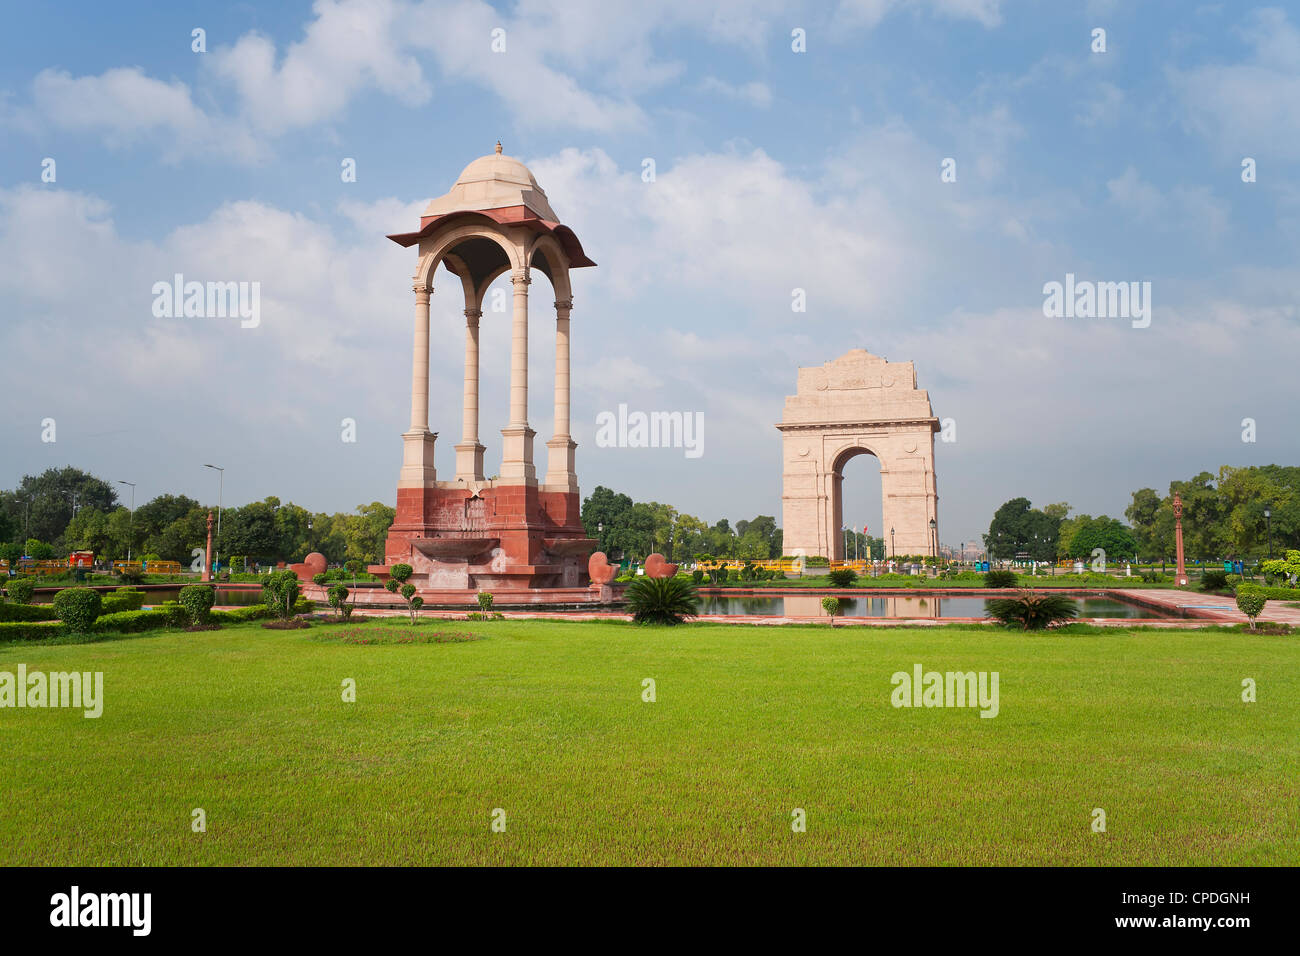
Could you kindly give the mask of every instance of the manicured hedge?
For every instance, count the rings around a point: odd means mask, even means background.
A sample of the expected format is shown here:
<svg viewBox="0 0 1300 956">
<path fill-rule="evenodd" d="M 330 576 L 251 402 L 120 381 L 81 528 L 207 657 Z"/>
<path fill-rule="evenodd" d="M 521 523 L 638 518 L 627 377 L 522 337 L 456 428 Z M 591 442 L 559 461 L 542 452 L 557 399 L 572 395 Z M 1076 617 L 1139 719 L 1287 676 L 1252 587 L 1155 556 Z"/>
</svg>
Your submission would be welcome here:
<svg viewBox="0 0 1300 956">
<path fill-rule="evenodd" d="M 181 589 L 179 593 L 179 602 L 187 611 L 191 625 L 196 626 L 206 625 L 215 599 L 215 589 L 209 585 L 189 585 Z"/>
<path fill-rule="evenodd" d="M 23 622 L 57 620 L 58 616 L 51 605 L 39 605 L 9 604 L 0 604 L 0 622 Z"/>
<path fill-rule="evenodd" d="M 57 636 L 65 631 L 65 625 L 59 621 L 31 621 L 27 622 L 12 622 L 0 623 L 0 642 L 13 641 L 38 640 Z"/>
<path fill-rule="evenodd" d="M 241 623 L 268 618 L 271 614 L 271 609 L 264 604 L 258 604 L 231 610 L 214 610 L 209 612 L 209 618 L 212 622 L 225 624 L 230 623 Z"/>
<path fill-rule="evenodd" d="M 104 596 L 102 602 L 101 615 L 127 611 L 141 610 L 145 596 L 144 592 L 127 588 L 120 588 Z"/>
<path fill-rule="evenodd" d="M 1263 594 L 1266 599 L 1273 600 L 1293 601 L 1300 602 L 1300 588 L 1268 587 L 1260 585 L 1250 585 L 1250 587 Z"/>
<path fill-rule="evenodd" d="M 100 616 L 102 601 L 100 594 L 89 587 L 64 588 L 54 595 L 53 606 L 60 620 L 67 624 L 72 631 L 89 632 L 93 628 L 95 620 Z"/>
<path fill-rule="evenodd" d="M 168 613 L 160 609 L 139 610 L 123 611 L 102 615 L 95 621 L 95 630 L 105 632 L 134 633 L 168 626 Z"/>
<path fill-rule="evenodd" d="M 31 601 L 36 583 L 29 577 L 14 577 L 5 582 L 7 593 L 10 601 L 19 604 L 27 604 Z"/>
</svg>

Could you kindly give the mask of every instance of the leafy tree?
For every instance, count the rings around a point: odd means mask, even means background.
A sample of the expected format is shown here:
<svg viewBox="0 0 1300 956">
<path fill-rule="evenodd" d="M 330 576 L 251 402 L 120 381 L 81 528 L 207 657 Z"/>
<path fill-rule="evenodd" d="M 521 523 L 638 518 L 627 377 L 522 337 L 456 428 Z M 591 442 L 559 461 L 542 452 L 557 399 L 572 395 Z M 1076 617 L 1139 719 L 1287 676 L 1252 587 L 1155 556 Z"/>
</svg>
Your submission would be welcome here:
<svg viewBox="0 0 1300 956">
<path fill-rule="evenodd" d="M 55 556 L 55 550 L 50 544 L 30 537 L 25 544 L 25 550 L 26 556 L 36 560 L 52 560 Z"/>
<path fill-rule="evenodd" d="M 387 534 L 395 518 L 395 509 L 380 502 L 376 501 L 366 505 L 358 506 L 354 515 L 343 516 L 343 536 L 346 542 L 345 555 L 348 560 L 358 560 L 366 564 L 383 564 Z"/>
<path fill-rule="evenodd" d="M 64 531 L 73 517 L 74 503 L 78 511 L 84 507 L 91 507 L 103 512 L 110 511 L 117 501 L 117 495 L 111 484 L 77 468 L 48 468 L 38 476 L 24 476 L 14 494 L 16 498 L 30 501 L 27 536 L 57 544 L 62 543 Z"/>
<path fill-rule="evenodd" d="M 598 549 L 613 557 L 621 556 L 623 546 L 621 538 L 628 525 L 628 520 L 633 504 L 629 496 L 617 493 L 604 486 L 597 486 L 582 504 L 581 521 L 588 537 L 598 540 Z"/>
</svg>

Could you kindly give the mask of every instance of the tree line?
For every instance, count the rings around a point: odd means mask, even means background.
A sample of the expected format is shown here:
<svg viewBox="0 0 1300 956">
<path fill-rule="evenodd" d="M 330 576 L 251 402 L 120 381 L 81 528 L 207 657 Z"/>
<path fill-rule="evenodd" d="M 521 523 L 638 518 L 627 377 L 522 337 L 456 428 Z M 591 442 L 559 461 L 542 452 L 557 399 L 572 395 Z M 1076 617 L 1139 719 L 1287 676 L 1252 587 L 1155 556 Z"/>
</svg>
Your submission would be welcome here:
<svg viewBox="0 0 1300 956">
<path fill-rule="evenodd" d="M 208 511 L 218 514 L 217 505 L 201 503 L 184 495 L 162 494 L 136 506 L 133 514 L 110 483 L 75 467 L 52 468 L 37 476 L 25 476 L 16 489 L 0 491 L 0 556 L 12 561 L 23 554 L 35 558 L 63 557 L 75 550 L 90 550 L 100 559 L 153 558 L 191 564 L 194 549 L 206 547 Z M 214 547 L 226 565 L 228 557 L 241 556 L 251 563 L 273 564 L 279 561 L 300 561 L 308 551 L 320 551 L 333 564 L 355 559 L 368 563 L 382 563 L 386 535 L 395 513 L 393 508 L 378 501 L 359 506 L 353 513 L 317 513 L 273 496 L 263 500 L 221 509 L 219 536 L 214 522 Z"/>
<path fill-rule="evenodd" d="M 1175 553 L 1173 499 L 1177 493 L 1182 499 L 1184 551 L 1188 561 L 1257 560 L 1268 555 L 1270 543 L 1275 556 L 1290 548 L 1300 548 L 1300 467 L 1266 465 L 1243 467 L 1221 466 L 1217 475 L 1204 471 L 1188 481 L 1172 481 L 1165 496 L 1148 487 L 1135 491 L 1124 515 L 1128 523 L 1108 516 L 1070 515 L 1071 507 L 1065 501 L 1035 509 L 1027 498 L 1010 499 L 996 510 L 983 541 L 996 560 L 1023 557 L 1039 561 L 1090 558 L 1099 547 L 1111 561 L 1134 559 L 1144 562 L 1172 562 Z"/>
<path fill-rule="evenodd" d="M 599 485 L 583 502 L 581 519 L 588 536 L 599 540 L 599 548 L 614 560 L 642 560 L 651 553 L 660 553 L 669 561 L 690 561 L 702 555 L 757 560 L 779 558 L 782 554 L 782 532 L 773 516 L 759 515 L 753 519 L 737 521 L 734 529 L 726 518 L 711 525 L 699 518 L 658 502 L 634 502 L 631 497 Z"/>
</svg>

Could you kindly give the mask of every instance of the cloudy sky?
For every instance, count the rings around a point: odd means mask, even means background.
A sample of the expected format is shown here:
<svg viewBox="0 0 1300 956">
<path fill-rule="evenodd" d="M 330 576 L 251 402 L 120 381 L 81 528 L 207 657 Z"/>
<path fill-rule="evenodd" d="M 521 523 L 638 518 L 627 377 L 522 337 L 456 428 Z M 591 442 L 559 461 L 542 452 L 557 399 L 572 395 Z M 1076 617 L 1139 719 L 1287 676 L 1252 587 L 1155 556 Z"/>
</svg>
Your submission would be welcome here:
<svg viewBox="0 0 1300 956">
<path fill-rule="evenodd" d="M 799 365 L 817 365 L 856 347 L 915 364 L 937 415 L 956 421 L 956 442 L 936 444 L 942 540 L 973 541 L 1003 500 L 1068 501 L 1080 512 L 1121 514 L 1132 490 L 1228 465 L 1299 462 L 1300 9 L 1235 3 L 1052 3 L 987 0 L 845 0 L 835 3 L 523 0 L 516 3 L 344 0 L 311 4 L 25 5 L 10 11 L 0 50 L 0 344 L 8 409 L 0 421 L 0 487 L 55 464 L 138 482 L 138 502 L 167 490 L 214 502 L 217 486 L 204 461 L 225 465 L 227 504 L 276 495 L 322 511 L 393 498 L 408 410 L 414 255 L 383 236 L 416 228 L 421 208 L 498 141 L 527 164 L 599 267 L 574 273 L 574 428 L 583 493 L 599 483 L 712 520 L 781 513 L 779 417 Z M 463 306 L 446 272 L 434 293 L 431 402 L 440 473 L 450 478 L 460 426 Z M 154 317 L 152 286 L 178 273 L 189 279 L 261 282 L 261 322 Z M 596 448 L 596 416 L 619 407 L 704 413 L 704 450 Z M 1152 320 L 1044 317 L 1044 285 L 1070 273 L 1091 281 L 1151 282 Z M 492 474 L 508 406 L 509 315 L 484 315 L 482 433 Z M 551 435 L 552 337 L 545 278 L 534 284 L 530 416 L 541 443 Z M 846 470 L 847 519 L 880 529 L 879 468 L 864 456 Z M 342 419 L 357 421 L 357 442 L 341 442 Z M 807 311 L 792 311 L 792 289 L 806 290 Z M 1242 442 L 1244 418 L 1256 420 L 1256 442 Z M 356 182 L 343 182 L 343 160 L 356 160 Z M 43 419 L 55 419 L 56 441 L 42 441 Z M 203 29 L 207 52 L 192 51 L 194 29 Z"/>
</svg>

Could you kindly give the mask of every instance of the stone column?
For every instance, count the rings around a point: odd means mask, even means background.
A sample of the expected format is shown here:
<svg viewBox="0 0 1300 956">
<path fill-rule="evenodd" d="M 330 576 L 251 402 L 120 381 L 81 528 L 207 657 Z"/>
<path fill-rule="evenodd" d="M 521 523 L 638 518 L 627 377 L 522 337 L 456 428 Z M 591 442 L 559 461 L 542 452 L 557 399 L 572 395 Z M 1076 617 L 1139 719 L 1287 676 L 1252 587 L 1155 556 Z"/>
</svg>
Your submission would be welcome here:
<svg viewBox="0 0 1300 956">
<path fill-rule="evenodd" d="M 412 393 L 410 427 L 403 436 L 404 444 L 403 464 L 399 476 L 399 487 L 422 487 L 435 481 L 434 448 L 436 433 L 429 433 L 429 363 L 430 289 L 417 282 L 412 289 L 416 295 L 416 312 L 413 347 Z"/>
<path fill-rule="evenodd" d="M 468 483 L 475 483 L 484 481 L 483 466 L 484 446 L 479 443 L 479 334 L 481 309 L 465 309 L 466 324 L 462 441 L 455 446 L 457 463 L 456 480 Z"/>
<path fill-rule="evenodd" d="M 503 458 L 500 478 L 507 483 L 535 482 L 536 478 L 533 456 L 533 439 L 535 432 L 528 426 L 527 417 L 528 393 L 528 286 L 531 281 L 525 268 L 512 272 L 512 282 L 514 287 L 512 333 L 510 393 L 510 422 L 503 430 Z"/>
<path fill-rule="evenodd" d="M 570 352 L 570 317 L 572 299 L 556 300 L 556 345 L 554 401 L 554 436 L 548 443 L 548 468 L 544 484 L 549 488 L 577 493 L 578 489 L 575 461 L 576 443 L 572 440 L 570 432 L 571 399 Z"/>
</svg>

